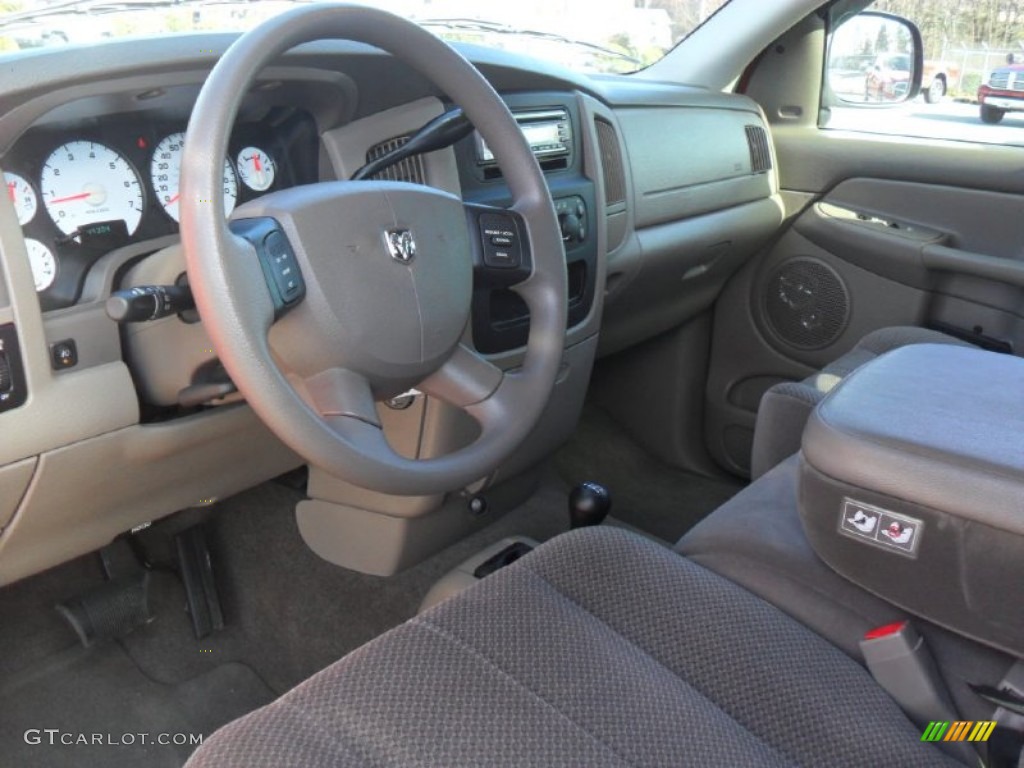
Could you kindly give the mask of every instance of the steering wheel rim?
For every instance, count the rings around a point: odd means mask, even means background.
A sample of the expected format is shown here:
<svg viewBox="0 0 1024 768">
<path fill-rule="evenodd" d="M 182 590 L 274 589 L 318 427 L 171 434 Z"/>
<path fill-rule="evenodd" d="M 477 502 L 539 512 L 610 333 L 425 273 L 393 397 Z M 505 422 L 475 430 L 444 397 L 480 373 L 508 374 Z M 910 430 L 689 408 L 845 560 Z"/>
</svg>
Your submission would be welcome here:
<svg viewBox="0 0 1024 768">
<path fill-rule="evenodd" d="M 202 88 L 187 130 L 181 177 L 181 233 L 189 279 L 199 312 L 223 365 L 253 409 L 273 432 L 308 462 L 360 487 L 391 494 L 420 495 L 456 490 L 490 474 L 519 445 L 536 424 L 554 385 L 563 353 L 567 304 L 566 274 L 559 227 L 544 176 L 507 106 L 474 66 L 443 41 L 409 21 L 384 11 L 342 4 L 319 4 L 295 9 L 271 19 L 238 39 L 221 58 Z M 471 445 L 444 456 L 423 460 L 405 459 L 390 448 L 377 419 L 374 401 L 402 378 L 382 379 L 345 364 L 318 365 L 291 354 L 290 346 L 271 341 L 279 328 L 302 325 L 324 303 L 293 313 L 275 324 L 273 303 L 253 247 L 229 230 L 222 197 L 223 160 L 238 109 L 260 71 L 275 58 L 301 43 L 333 38 L 354 40 L 386 50 L 428 78 L 462 108 L 486 140 L 502 170 L 532 258 L 530 276 L 514 287 L 530 309 L 529 335 L 522 367 L 514 373 L 502 372 L 471 349 L 446 337 L 429 361 L 407 370 L 431 368 L 418 384 L 421 390 L 466 410 L 481 426 L 481 434 Z M 469 301 L 457 253 L 449 258 L 456 304 Z M 360 194 L 345 185 L 367 182 L 337 182 L 310 186 L 350 202 Z M 390 204 L 413 191 L 382 183 L 365 187 L 365 193 L 381 195 Z M 453 210 L 436 190 L 430 197 L 411 198 L 405 213 L 415 218 L 416 200 L 450 214 Z M 305 193 L 271 193 L 261 209 L 281 203 L 288 218 L 290 208 Z M 329 257 L 297 245 L 300 265 L 313 271 Z M 303 238 L 300 215 L 284 223 L 289 237 Z M 429 280 L 430 263 L 408 268 L 413 281 Z M 470 235 L 464 228 L 461 235 L 451 232 L 452 251 L 459 251 Z M 247 216 L 246 206 L 239 206 L 231 219 Z M 444 319 L 451 327 L 459 318 L 451 314 Z M 423 303 L 421 315 L 436 308 Z"/>
</svg>

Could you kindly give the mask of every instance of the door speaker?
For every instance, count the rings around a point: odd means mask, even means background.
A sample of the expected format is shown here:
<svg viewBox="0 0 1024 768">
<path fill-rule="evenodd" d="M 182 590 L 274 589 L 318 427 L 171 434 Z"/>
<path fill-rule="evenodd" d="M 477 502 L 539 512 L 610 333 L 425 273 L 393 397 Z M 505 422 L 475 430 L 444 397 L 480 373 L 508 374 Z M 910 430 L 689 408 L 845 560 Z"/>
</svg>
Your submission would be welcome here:
<svg viewBox="0 0 1024 768">
<path fill-rule="evenodd" d="M 811 350 L 826 347 L 838 339 L 848 324 L 850 304 L 848 290 L 839 273 L 823 261 L 808 257 L 788 259 L 776 268 L 768 280 L 763 299 L 765 316 L 770 329 L 781 341 L 795 348 Z"/>
</svg>

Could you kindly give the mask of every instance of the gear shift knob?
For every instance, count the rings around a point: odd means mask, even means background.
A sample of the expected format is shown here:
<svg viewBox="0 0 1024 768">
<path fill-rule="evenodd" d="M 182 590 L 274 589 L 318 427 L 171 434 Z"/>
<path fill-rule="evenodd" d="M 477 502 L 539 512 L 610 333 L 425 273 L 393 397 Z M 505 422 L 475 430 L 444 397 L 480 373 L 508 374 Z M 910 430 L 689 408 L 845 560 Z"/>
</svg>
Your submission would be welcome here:
<svg viewBox="0 0 1024 768">
<path fill-rule="evenodd" d="M 607 488 L 595 482 L 585 481 L 574 487 L 569 496 L 569 505 L 570 529 L 599 525 L 608 514 L 611 508 L 611 495 Z"/>
</svg>

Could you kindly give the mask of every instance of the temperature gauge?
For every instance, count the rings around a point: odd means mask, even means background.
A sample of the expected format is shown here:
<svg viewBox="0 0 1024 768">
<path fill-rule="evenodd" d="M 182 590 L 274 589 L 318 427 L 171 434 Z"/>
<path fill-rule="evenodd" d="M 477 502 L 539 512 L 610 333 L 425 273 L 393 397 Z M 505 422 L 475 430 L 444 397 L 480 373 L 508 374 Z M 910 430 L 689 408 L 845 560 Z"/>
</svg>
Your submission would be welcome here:
<svg viewBox="0 0 1024 768">
<path fill-rule="evenodd" d="M 47 290 L 54 282 L 57 275 L 58 265 L 56 258 L 50 249 L 42 243 L 34 239 L 26 239 L 25 243 L 30 263 L 36 291 L 41 292 Z"/>
<path fill-rule="evenodd" d="M 258 148 L 249 146 L 240 151 L 237 157 L 238 176 L 246 186 L 255 191 L 260 192 L 265 191 L 271 187 L 274 182 L 276 174 L 276 166 L 269 154 Z"/>
<path fill-rule="evenodd" d="M 14 173 L 4 172 L 4 180 L 8 196 L 15 209 L 19 225 L 27 224 L 35 215 L 38 205 L 38 200 L 34 190 L 27 180 Z"/>
</svg>

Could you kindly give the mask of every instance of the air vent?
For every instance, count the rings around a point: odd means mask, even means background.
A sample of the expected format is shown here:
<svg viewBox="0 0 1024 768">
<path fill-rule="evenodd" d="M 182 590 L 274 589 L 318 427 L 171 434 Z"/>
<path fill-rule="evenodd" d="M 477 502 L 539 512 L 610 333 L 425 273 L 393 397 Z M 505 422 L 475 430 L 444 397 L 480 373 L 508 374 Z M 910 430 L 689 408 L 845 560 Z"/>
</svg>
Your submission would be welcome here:
<svg viewBox="0 0 1024 768">
<path fill-rule="evenodd" d="M 371 178 L 378 180 L 399 181 L 421 184 L 426 184 L 426 175 L 422 155 L 417 155 L 405 159 L 375 174 Z M 401 136 L 386 140 L 370 148 L 366 154 L 366 161 L 370 162 L 383 156 L 403 145 L 409 140 L 410 136 Z"/>
<path fill-rule="evenodd" d="M 755 125 L 746 125 L 745 130 L 750 154 L 752 173 L 762 173 L 772 169 L 771 151 L 767 132 L 763 127 Z"/>
<path fill-rule="evenodd" d="M 607 205 L 611 206 L 625 202 L 626 196 L 624 167 L 618 137 L 613 126 L 605 120 L 597 119 L 595 123 L 600 153 Z"/>
</svg>

